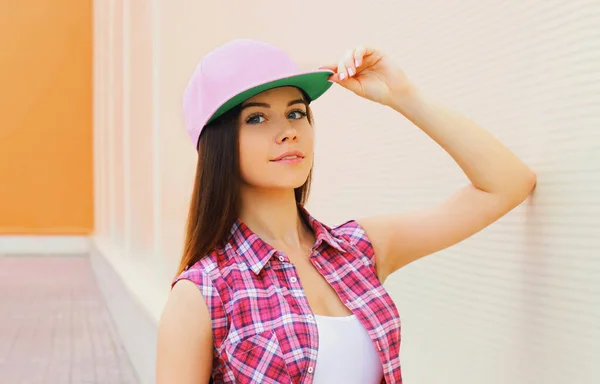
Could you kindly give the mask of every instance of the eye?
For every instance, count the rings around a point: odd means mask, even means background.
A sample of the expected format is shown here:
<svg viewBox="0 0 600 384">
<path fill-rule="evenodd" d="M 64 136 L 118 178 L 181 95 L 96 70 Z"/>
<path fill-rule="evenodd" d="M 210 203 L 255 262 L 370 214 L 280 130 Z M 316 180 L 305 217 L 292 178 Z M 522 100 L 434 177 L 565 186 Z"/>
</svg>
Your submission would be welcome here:
<svg viewBox="0 0 600 384">
<path fill-rule="evenodd" d="M 248 117 L 245 121 L 248 124 L 259 124 L 265 121 L 265 117 L 261 114 L 257 113 L 258 114 L 253 114 Z"/>
<path fill-rule="evenodd" d="M 307 113 L 301 110 L 293 110 L 295 111 L 291 111 L 288 115 L 288 118 L 291 118 L 297 120 L 301 119 L 307 116 Z"/>
</svg>

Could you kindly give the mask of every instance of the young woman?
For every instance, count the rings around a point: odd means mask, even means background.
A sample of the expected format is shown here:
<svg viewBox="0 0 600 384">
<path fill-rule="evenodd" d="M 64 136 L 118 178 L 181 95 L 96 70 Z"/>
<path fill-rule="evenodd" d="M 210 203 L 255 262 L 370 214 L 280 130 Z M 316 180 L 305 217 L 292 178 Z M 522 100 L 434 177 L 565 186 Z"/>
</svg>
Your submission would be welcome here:
<svg viewBox="0 0 600 384">
<path fill-rule="evenodd" d="M 390 59 L 378 50 L 362 46 L 346 52 L 337 63 L 312 72 L 300 73 L 283 51 L 264 43 L 250 40 L 234 40 L 209 53 L 198 66 L 185 92 L 184 108 L 187 130 L 198 151 L 197 171 L 189 215 L 184 255 L 159 327 L 157 378 L 159 384 L 224 383 L 401 383 L 399 313 L 382 285 L 388 276 L 409 263 L 450 246 L 482 230 L 525 200 L 536 184 L 535 174 L 500 142 L 471 121 L 427 98 Z M 308 195 L 314 151 L 314 129 L 309 105 L 335 83 L 365 98 L 391 108 L 402 114 L 446 150 L 463 170 L 471 183 L 440 205 L 421 211 L 366 218 L 331 228 L 315 219 L 303 207 Z"/>
</svg>

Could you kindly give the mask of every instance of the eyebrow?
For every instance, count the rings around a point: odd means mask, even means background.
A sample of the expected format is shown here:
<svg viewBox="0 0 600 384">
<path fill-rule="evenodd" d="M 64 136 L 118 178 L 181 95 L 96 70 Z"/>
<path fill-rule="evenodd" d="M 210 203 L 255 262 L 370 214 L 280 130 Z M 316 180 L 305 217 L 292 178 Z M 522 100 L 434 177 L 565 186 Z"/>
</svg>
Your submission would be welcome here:
<svg viewBox="0 0 600 384">
<path fill-rule="evenodd" d="M 266 103 L 256 102 L 249 102 L 241 106 L 242 109 L 249 107 L 260 107 L 271 108 L 271 105 Z M 290 106 L 296 104 L 302 104 L 306 105 L 308 104 L 306 100 L 302 99 L 296 99 L 289 102 L 288 102 L 287 106 Z"/>
</svg>

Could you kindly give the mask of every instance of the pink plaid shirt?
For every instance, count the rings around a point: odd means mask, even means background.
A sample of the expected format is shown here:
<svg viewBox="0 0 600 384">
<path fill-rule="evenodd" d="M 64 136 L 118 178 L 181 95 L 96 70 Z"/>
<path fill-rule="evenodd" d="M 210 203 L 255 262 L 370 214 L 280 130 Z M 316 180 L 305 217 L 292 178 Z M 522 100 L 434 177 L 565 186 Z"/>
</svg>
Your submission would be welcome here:
<svg viewBox="0 0 600 384">
<path fill-rule="evenodd" d="M 199 286 L 211 314 L 214 345 L 212 378 L 215 383 L 312 383 L 319 345 L 317 324 L 295 270 L 286 255 L 271 248 L 238 219 L 231 229 L 231 235 L 225 247 L 213 251 L 185 271 L 172 282 L 187 278 Z M 309 259 L 366 329 L 379 355 L 383 368 L 384 377 L 382 383 L 402 383 L 400 360 L 400 319 L 396 306 L 376 276 L 373 248 L 364 230 L 353 220 L 331 229 L 312 217 L 302 208 L 302 213 L 314 231 L 317 239 Z"/>
</svg>

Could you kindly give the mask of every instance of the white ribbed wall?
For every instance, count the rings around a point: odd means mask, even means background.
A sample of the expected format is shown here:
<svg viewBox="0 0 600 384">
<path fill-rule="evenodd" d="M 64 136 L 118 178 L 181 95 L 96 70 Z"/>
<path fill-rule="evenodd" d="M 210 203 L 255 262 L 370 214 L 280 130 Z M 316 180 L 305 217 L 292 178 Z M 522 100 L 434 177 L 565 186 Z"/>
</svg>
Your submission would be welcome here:
<svg viewBox="0 0 600 384">
<path fill-rule="evenodd" d="M 507 383 L 600 383 L 600 371 L 593 365 L 600 360 L 600 1 L 391 1 L 353 2 L 308 0 L 294 3 L 277 1 L 227 2 L 111 0 L 97 3 L 96 88 L 97 208 L 97 240 L 126 284 L 156 319 L 161 310 L 181 249 L 187 199 L 191 189 L 195 156 L 185 133 L 180 111 L 183 88 L 199 58 L 214 46 L 236 36 L 263 39 L 286 48 L 305 68 L 336 60 L 345 49 L 366 41 L 389 52 L 423 90 L 485 126 L 530 164 L 539 173 L 536 195 L 503 219 L 464 243 L 412 264 L 390 278 L 386 284 L 400 308 L 403 322 L 402 358 L 406 383 L 502 384 Z M 385 212 L 406 210 L 433 204 L 467 182 L 458 168 L 442 150 L 399 115 L 336 88 L 313 105 L 317 123 L 317 155 L 313 193 L 309 206 L 314 215 L 332 225 L 348 219 Z"/>
</svg>

